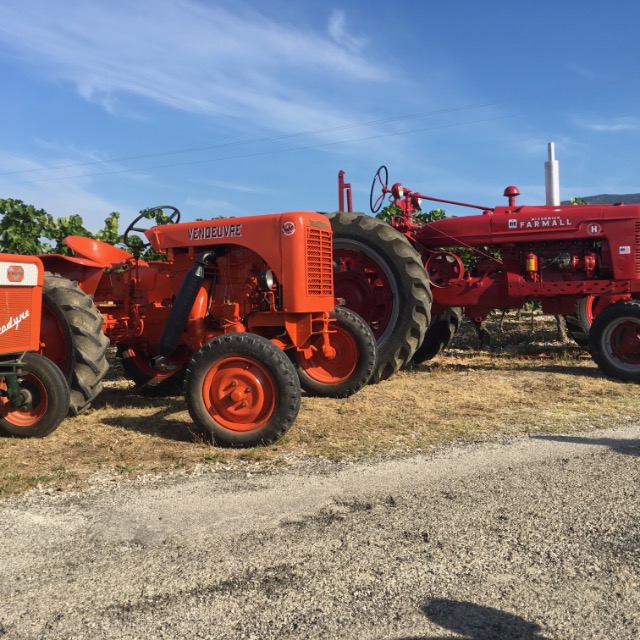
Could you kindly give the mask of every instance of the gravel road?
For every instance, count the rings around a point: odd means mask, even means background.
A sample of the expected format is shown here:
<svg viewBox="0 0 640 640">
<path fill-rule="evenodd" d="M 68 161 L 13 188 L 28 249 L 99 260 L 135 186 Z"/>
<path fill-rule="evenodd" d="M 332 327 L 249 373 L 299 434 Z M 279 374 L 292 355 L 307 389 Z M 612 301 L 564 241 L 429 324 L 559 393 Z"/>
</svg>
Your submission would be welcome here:
<svg viewBox="0 0 640 640">
<path fill-rule="evenodd" d="M 283 471 L 257 474 L 207 471 L 198 475 L 98 485 L 82 493 L 37 493 L 0 503 L 2 542 L 0 553 L 0 637 L 6 638 L 268 638 L 431 639 L 455 637 L 472 639 L 571 638 L 639 639 L 640 635 L 640 426 L 571 436 L 545 436 L 446 449 L 425 457 L 351 463 L 300 462 Z"/>
</svg>

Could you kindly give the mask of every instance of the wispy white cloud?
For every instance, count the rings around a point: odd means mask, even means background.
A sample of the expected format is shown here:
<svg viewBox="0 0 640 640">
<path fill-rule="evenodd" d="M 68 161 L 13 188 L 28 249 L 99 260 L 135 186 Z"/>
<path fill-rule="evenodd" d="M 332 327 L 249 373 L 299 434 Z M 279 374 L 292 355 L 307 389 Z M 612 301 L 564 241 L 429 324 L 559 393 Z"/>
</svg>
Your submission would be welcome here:
<svg viewBox="0 0 640 640">
<path fill-rule="evenodd" d="M 336 43 L 345 47 L 353 52 L 360 52 L 367 42 L 367 38 L 358 38 L 346 29 L 346 18 L 344 12 L 340 10 L 334 10 L 329 19 L 328 30 L 331 37 Z"/>
<path fill-rule="evenodd" d="M 584 118 L 575 118 L 575 124 L 590 131 L 597 132 L 611 133 L 620 132 L 633 132 L 640 131 L 640 118 L 629 116 L 622 116 L 607 121 L 601 120 L 588 120 Z"/>
<path fill-rule="evenodd" d="M 51 80 L 73 83 L 79 95 L 115 114 L 131 115 L 130 110 L 121 104 L 120 96 L 135 95 L 186 112 L 255 121 L 280 132 L 338 125 L 345 122 L 344 108 L 335 106 L 329 96 L 319 101 L 323 84 L 329 86 L 338 74 L 348 83 L 377 83 L 385 79 L 384 69 L 363 52 L 366 40 L 346 33 L 344 13 L 334 11 L 329 20 L 329 35 L 274 21 L 240 4 L 231 9 L 221 3 L 203 3 L 196 0 L 158 0 L 135 3 L 124 0 L 96 3 L 73 0 L 52 7 L 48 0 L 23 0 L 0 4 L 0 43 L 38 67 Z"/>
</svg>

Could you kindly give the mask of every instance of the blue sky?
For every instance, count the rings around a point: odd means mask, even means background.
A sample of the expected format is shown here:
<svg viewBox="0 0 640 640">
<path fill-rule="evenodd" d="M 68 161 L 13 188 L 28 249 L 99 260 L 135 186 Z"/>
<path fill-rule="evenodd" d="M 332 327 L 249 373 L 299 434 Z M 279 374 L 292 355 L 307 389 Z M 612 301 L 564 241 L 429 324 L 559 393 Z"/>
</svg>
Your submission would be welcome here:
<svg viewBox="0 0 640 640">
<path fill-rule="evenodd" d="M 382 2 L 373 0 L 332 3 L 325 0 L 222 2 L 210 0 L 4 0 L 0 5 L 0 121 L 0 198 L 17 198 L 60 216 L 80 213 L 90 229 L 96 230 L 110 211 L 120 211 L 123 226 L 143 208 L 164 204 L 179 206 L 185 218 L 256 214 L 292 210 L 334 210 L 337 206 L 336 172 L 343 168 L 354 189 L 355 208 L 366 211 L 372 177 L 379 164 L 388 165 L 391 179 L 434 196 L 489 205 L 501 204 L 504 186 L 518 185 L 523 203 L 543 203 L 546 142 L 555 141 L 560 167 L 561 197 L 640 191 L 640 50 L 637 43 L 640 4 L 634 1 L 444 1 Z"/>
</svg>

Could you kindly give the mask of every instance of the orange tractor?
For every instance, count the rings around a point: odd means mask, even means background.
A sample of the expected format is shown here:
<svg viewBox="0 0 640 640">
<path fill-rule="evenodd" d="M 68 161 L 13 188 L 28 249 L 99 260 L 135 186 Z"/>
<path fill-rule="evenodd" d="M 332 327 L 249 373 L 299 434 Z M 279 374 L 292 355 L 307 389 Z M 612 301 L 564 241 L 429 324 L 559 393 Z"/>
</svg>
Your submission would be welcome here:
<svg viewBox="0 0 640 640">
<path fill-rule="evenodd" d="M 333 281 L 332 234 L 328 221 L 321 214 L 302 212 L 180 223 L 180 212 L 174 206 L 154 208 L 138 216 L 123 233 L 124 244 L 132 249 L 149 243 L 161 259 L 145 261 L 130 252 L 92 239 L 73 236 L 64 240 L 75 256 L 47 255 L 41 257 L 47 270 L 55 275 L 45 277 L 45 306 L 43 328 L 44 354 L 56 362 L 71 380 L 72 411 L 79 412 L 96 397 L 107 369 L 106 350 L 109 343 L 116 345 L 127 375 L 139 386 L 166 387 L 182 381 L 188 409 L 197 427 L 223 446 L 251 446 L 274 442 L 288 430 L 298 414 L 302 387 L 311 395 L 347 397 L 366 385 L 377 363 L 375 340 L 367 324 L 357 314 L 335 304 Z M 158 212 L 169 212 L 166 224 L 150 227 L 149 219 Z"/>
<path fill-rule="evenodd" d="M 66 380 L 60 370 L 48 359 L 38 354 L 43 282 L 43 267 L 38 258 L 8 254 L 0 254 L 0 430 L 12 435 L 43 437 L 55 430 L 68 413 L 70 395 Z"/>
</svg>

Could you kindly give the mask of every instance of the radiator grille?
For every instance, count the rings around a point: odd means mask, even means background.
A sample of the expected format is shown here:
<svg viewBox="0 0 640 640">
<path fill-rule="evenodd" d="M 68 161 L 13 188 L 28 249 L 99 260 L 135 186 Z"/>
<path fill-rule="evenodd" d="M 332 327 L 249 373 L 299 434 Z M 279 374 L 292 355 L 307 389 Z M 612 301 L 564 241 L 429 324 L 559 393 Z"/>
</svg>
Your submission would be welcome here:
<svg viewBox="0 0 640 640">
<path fill-rule="evenodd" d="M 636 221 L 635 224 L 635 269 L 637 274 L 640 274 L 640 221 Z"/>
<path fill-rule="evenodd" d="M 16 288 L 2 288 L 0 295 L 0 300 L 4 303 L 0 312 L 0 353 L 18 352 L 30 348 L 32 319 L 29 313 L 32 305 L 33 288 L 20 287 Z"/>
<path fill-rule="evenodd" d="M 331 234 L 330 230 L 321 229 L 313 227 L 307 227 L 306 240 L 307 292 L 309 296 L 333 296 L 333 279 L 332 246 Z"/>
</svg>

